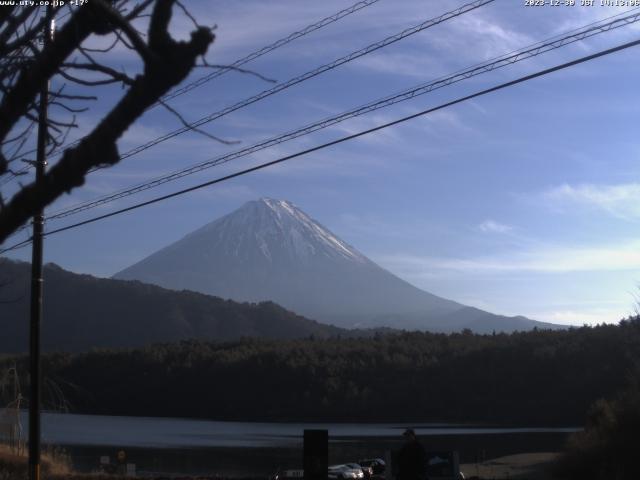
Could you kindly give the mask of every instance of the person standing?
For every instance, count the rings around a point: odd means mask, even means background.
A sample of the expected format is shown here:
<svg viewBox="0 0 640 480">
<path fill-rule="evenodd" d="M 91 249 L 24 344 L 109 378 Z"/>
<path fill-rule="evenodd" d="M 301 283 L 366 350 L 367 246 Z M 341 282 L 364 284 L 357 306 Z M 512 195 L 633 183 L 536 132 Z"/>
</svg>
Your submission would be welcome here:
<svg viewBox="0 0 640 480">
<path fill-rule="evenodd" d="M 427 456 L 424 448 L 417 438 L 413 429 L 409 428 L 403 434 L 404 440 L 404 444 L 399 453 L 397 459 L 398 465 L 397 476 L 397 480 L 427 480 L 426 472 L 427 462 Z"/>
</svg>

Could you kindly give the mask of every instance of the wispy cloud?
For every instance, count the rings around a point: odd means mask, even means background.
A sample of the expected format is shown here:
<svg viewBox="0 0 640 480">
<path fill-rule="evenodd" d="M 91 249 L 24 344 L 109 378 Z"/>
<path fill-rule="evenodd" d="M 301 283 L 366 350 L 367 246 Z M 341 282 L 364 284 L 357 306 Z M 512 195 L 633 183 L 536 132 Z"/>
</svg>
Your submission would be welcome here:
<svg viewBox="0 0 640 480">
<path fill-rule="evenodd" d="M 542 193 L 541 197 L 548 206 L 558 211 L 564 212 L 578 208 L 596 209 L 607 213 L 615 217 L 628 220 L 640 218 L 640 183 L 626 183 L 628 184 L 606 185 L 584 184 L 575 186 L 566 184 L 553 188 Z"/>
<path fill-rule="evenodd" d="M 569 16 L 564 18 L 556 24 L 554 30 L 559 33 L 569 30 L 583 27 L 585 25 L 604 20 L 614 15 L 624 15 L 628 13 L 633 9 L 632 7 L 612 6 L 601 6 L 598 8 L 579 8 Z M 620 36 L 629 36 L 640 28 L 639 24 L 631 24 L 625 28 L 618 30 L 614 30 L 613 35 Z"/>
<path fill-rule="evenodd" d="M 601 323 L 617 323 L 622 319 L 633 313 L 628 308 L 621 307 L 614 309 L 602 309 L 602 308 L 582 310 L 559 310 L 539 312 L 536 316 L 536 319 L 558 324 L 577 326 L 588 325 L 593 325 Z"/>
<path fill-rule="evenodd" d="M 353 68 L 363 68 L 377 72 L 421 78 L 426 81 L 460 68 L 459 62 L 474 62 L 495 57 L 532 43 L 534 39 L 518 30 L 509 27 L 510 20 L 488 9 L 470 12 L 457 18 L 453 21 L 443 23 L 438 30 L 438 36 L 428 31 L 404 41 L 405 48 L 403 52 L 395 49 L 385 50 L 359 59 L 353 64 Z M 433 54 L 434 50 L 441 54 Z"/>
<path fill-rule="evenodd" d="M 215 188 L 206 188 L 197 190 L 193 193 L 194 197 L 209 201 L 213 200 L 220 201 L 232 201 L 241 204 L 248 201 L 257 199 L 261 196 L 260 193 L 250 186 L 241 184 L 220 184 L 215 186 Z"/>
<path fill-rule="evenodd" d="M 399 52 L 387 53 L 386 52 L 373 55 L 369 55 L 362 58 L 354 65 L 354 67 L 367 69 L 376 72 L 395 75 L 404 75 L 419 78 L 426 81 L 439 75 L 443 71 L 441 62 L 435 60 L 431 57 L 425 56 L 423 52 L 414 53 L 404 52 Z"/>
<path fill-rule="evenodd" d="M 378 112 L 364 116 L 356 117 L 344 122 L 339 123 L 329 127 L 328 131 L 335 131 L 345 135 L 353 135 L 372 128 L 391 122 L 404 114 L 408 110 L 404 109 L 403 113 L 399 113 L 395 116 L 391 114 Z M 359 137 L 359 141 L 380 145 L 388 145 L 398 143 L 401 139 L 401 135 L 396 129 L 390 128 L 377 131 L 377 132 Z"/>
<path fill-rule="evenodd" d="M 449 25 L 450 32 L 445 35 L 433 38 L 432 41 L 434 45 L 455 52 L 456 56 L 462 55 L 467 58 L 477 59 L 482 58 L 491 58 L 532 43 L 534 39 L 528 35 L 509 27 L 509 19 L 501 18 L 499 14 L 488 10 L 474 12 L 474 14 L 463 15 Z"/>
<path fill-rule="evenodd" d="M 391 255 L 377 259 L 395 272 L 416 278 L 423 276 L 432 277 L 435 272 L 445 273 L 490 274 L 523 272 L 546 273 L 561 273 L 585 271 L 619 271 L 640 269 L 640 241 L 632 241 L 625 243 L 585 247 L 563 246 L 542 246 L 503 254 L 465 258 L 440 258 L 404 255 Z"/>
<path fill-rule="evenodd" d="M 504 234 L 512 232 L 514 227 L 504 224 L 488 219 L 481 223 L 478 227 L 479 230 L 484 233 L 491 233 Z"/>
</svg>

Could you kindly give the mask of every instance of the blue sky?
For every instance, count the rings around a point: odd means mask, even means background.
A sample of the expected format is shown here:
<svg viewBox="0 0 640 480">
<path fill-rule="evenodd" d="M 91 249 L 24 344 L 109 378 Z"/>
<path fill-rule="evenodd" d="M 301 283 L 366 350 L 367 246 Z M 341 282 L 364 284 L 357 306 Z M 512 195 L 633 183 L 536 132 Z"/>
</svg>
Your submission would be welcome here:
<svg viewBox="0 0 640 480">
<path fill-rule="evenodd" d="M 160 204 L 47 238 L 44 258 L 72 270 L 106 277 L 250 200 L 265 196 L 290 200 L 383 267 L 427 291 L 497 313 L 571 324 L 614 322 L 634 312 L 640 273 L 640 172 L 637 128 L 640 111 L 640 51 L 638 47 L 540 78 L 284 164 Z M 225 146 L 191 131 L 90 176 L 86 185 L 50 206 L 51 212 L 208 159 L 447 74 L 626 10 L 621 7 L 526 7 L 523 0 L 497 0 L 491 4 L 406 39 L 204 126 L 205 131 L 241 144 Z M 639 37 L 640 27 L 632 25 L 449 87 L 183 179 L 68 219 L 78 220 L 197 183 L 410 114 L 481 89 Z M 465 1 L 383 0 L 259 59 L 245 66 L 281 82 L 460 5 Z M 202 24 L 217 24 L 217 39 L 207 57 L 210 63 L 226 64 L 350 5 L 353 1 L 190 1 L 188 5 Z M 254 76 L 231 72 L 171 102 L 190 121 L 273 86 Z M 121 152 L 181 126 L 168 112 L 154 108 L 120 140 Z M 82 120 L 76 136 L 88 131 L 123 91 L 107 87 Z M 133 74 L 139 66 L 127 50 L 112 51 L 110 60 Z M 186 36 L 192 25 L 178 14 L 172 23 L 175 36 Z M 27 248 L 11 255 L 15 258 L 29 259 Z M 48 225 L 51 229 L 67 224 L 62 220 Z M 198 69 L 191 80 L 206 73 Z"/>
</svg>

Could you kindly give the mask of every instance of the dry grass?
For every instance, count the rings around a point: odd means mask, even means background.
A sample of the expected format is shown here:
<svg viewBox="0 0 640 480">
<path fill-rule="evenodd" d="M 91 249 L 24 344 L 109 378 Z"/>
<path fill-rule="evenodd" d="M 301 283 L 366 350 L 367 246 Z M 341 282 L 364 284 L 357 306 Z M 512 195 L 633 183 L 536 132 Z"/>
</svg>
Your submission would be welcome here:
<svg viewBox="0 0 640 480">
<path fill-rule="evenodd" d="M 46 480 L 111 480 L 124 477 L 97 473 L 80 473 L 74 472 L 71 468 L 68 456 L 62 450 L 50 450 L 42 454 L 41 464 L 42 472 L 42 478 Z M 22 455 L 15 455 L 7 445 L 0 444 L 0 480 L 28 480 L 28 459 L 26 454 Z M 142 477 L 132 477 L 127 476 L 127 480 L 142 480 Z M 152 480 L 148 477 L 144 477 L 144 480 Z"/>
<path fill-rule="evenodd" d="M 476 476 L 481 479 L 491 479 L 499 480 L 503 479 L 540 480 L 549 480 L 552 478 L 550 468 L 558 457 L 557 453 L 527 453 L 525 454 L 512 455 L 490 460 L 477 464 L 469 464 L 461 465 L 461 470 L 465 475 L 467 479 Z"/>
<path fill-rule="evenodd" d="M 0 480 L 19 480 L 26 479 L 28 475 L 28 461 L 26 455 L 16 455 L 8 446 L 0 444 Z M 48 478 L 63 478 L 68 477 L 71 473 L 68 459 L 63 452 L 52 450 L 43 453 L 41 463 L 42 473 Z"/>
</svg>

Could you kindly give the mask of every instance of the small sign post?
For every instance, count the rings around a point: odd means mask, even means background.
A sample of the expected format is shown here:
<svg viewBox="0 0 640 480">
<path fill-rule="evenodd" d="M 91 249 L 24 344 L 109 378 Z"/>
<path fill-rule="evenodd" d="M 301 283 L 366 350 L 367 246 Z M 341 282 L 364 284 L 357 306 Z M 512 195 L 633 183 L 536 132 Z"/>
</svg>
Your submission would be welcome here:
<svg viewBox="0 0 640 480">
<path fill-rule="evenodd" d="M 303 460 L 304 480 L 327 480 L 328 474 L 328 430 L 324 429 L 319 429 L 315 430 L 304 430 Z"/>
<path fill-rule="evenodd" d="M 385 463 L 385 479 L 388 480 L 393 480 L 394 476 L 393 474 L 392 453 L 390 450 L 386 450 L 385 453 L 384 459 Z"/>
</svg>

